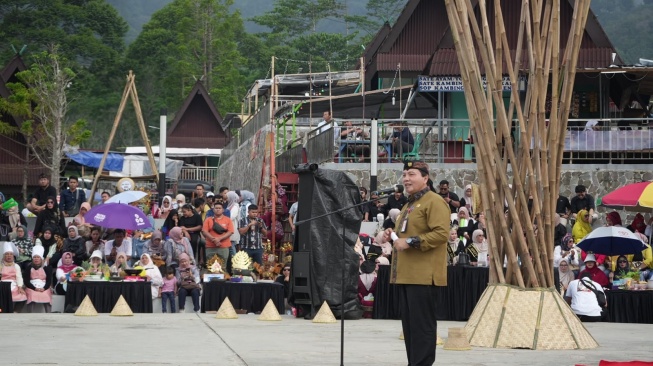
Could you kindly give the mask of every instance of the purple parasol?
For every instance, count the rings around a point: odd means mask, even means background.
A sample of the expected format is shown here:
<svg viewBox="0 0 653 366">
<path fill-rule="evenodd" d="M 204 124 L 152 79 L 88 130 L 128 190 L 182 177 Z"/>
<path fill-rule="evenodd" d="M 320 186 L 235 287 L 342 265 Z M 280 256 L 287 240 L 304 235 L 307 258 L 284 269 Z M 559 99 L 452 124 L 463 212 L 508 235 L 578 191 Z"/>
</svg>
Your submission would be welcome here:
<svg viewBox="0 0 653 366">
<path fill-rule="evenodd" d="M 93 207 L 89 212 L 84 215 L 86 223 L 108 228 L 117 228 L 129 230 L 142 230 L 151 227 L 150 221 L 144 213 L 138 208 L 128 205 L 116 203 L 107 203 Z"/>
</svg>

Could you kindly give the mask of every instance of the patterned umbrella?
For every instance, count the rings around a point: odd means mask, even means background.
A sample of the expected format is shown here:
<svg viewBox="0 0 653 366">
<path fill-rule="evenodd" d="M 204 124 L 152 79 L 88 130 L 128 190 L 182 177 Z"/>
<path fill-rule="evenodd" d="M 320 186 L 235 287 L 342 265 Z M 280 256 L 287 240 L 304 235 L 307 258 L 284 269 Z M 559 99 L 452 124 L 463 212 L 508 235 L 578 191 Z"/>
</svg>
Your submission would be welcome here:
<svg viewBox="0 0 653 366">
<path fill-rule="evenodd" d="M 649 181 L 625 185 L 602 197 L 601 201 L 601 205 L 617 209 L 623 209 L 633 211 L 649 212 L 653 210 L 653 182 Z"/>
<path fill-rule="evenodd" d="M 142 230 L 151 227 L 151 223 L 143 211 L 133 206 L 117 203 L 105 203 L 94 207 L 84 215 L 86 222 L 92 224 L 108 228 L 118 228 L 128 230 Z"/>
<path fill-rule="evenodd" d="M 623 255 L 639 253 L 648 248 L 648 245 L 643 242 L 629 230 L 623 227 L 612 226 L 596 228 L 576 245 L 586 252 L 590 252 L 612 256 L 617 255 Z"/>
</svg>

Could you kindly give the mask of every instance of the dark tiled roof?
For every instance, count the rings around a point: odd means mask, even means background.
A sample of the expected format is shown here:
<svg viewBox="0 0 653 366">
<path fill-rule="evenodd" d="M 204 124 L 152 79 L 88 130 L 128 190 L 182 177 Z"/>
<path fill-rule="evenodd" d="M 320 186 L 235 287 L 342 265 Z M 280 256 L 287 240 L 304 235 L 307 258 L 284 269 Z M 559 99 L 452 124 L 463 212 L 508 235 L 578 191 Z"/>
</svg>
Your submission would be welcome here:
<svg viewBox="0 0 653 366">
<path fill-rule="evenodd" d="M 395 24 L 378 47 L 378 51 L 367 50 L 368 55 L 376 54 L 376 60 L 369 60 L 370 64 L 376 65 L 368 71 L 387 74 L 392 73 L 397 69 L 397 64 L 401 63 L 401 72 L 437 75 L 446 75 L 459 74 L 458 60 L 454 48 L 444 1 L 440 0 L 410 0 Z M 590 10 L 578 60 L 578 68 L 602 68 L 611 64 L 611 54 L 616 51 L 594 15 Z M 507 41 L 514 54 L 517 43 L 522 2 L 513 0 L 500 0 L 506 27 Z M 562 0 L 560 19 L 561 49 L 564 50 L 570 30 L 573 12 L 573 2 Z M 487 9 L 493 9 L 495 0 L 487 0 Z M 494 30 L 494 17 L 489 15 L 489 27 Z M 621 60 L 617 55 L 616 64 L 620 64 Z M 478 7 L 475 11 L 480 19 Z M 522 62 L 525 68 L 528 63 Z"/>
</svg>

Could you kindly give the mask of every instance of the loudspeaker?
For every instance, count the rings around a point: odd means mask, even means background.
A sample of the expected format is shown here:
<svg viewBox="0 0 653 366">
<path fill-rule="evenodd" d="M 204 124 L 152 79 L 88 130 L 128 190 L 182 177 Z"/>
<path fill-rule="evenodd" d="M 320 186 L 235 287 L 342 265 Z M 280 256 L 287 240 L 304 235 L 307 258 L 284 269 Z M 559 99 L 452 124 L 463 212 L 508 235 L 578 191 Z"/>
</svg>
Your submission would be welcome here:
<svg viewBox="0 0 653 366">
<path fill-rule="evenodd" d="M 298 196 L 298 203 L 297 222 L 311 218 L 311 209 L 315 186 L 315 181 L 311 170 L 299 172 L 299 179 L 298 190 L 300 193 Z M 310 226 L 316 224 L 312 222 L 308 222 L 304 224 L 296 227 L 296 231 L 294 247 L 295 252 L 310 251 Z"/>
<path fill-rule="evenodd" d="M 291 273 L 292 286 L 291 286 L 295 304 L 301 304 L 312 305 L 311 298 L 311 291 L 310 282 L 311 278 L 310 263 L 310 252 L 305 251 L 301 252 L 295 252 L 293 255 L 293 259 L 291 264 L 292 268 Z"/>
</svg>

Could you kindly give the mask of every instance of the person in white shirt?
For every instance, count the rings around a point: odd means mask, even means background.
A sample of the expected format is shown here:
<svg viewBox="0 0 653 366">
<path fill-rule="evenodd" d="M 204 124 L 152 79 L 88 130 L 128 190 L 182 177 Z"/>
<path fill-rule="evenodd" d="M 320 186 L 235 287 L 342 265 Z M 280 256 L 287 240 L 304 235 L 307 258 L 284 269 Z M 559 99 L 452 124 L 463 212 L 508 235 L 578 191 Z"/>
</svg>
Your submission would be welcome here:
<svg viewBox="0 0 653 366">
<path fill-rule="evenodd" d="M 579 249 L 575 247 L 572 235 L 567 234 L 561 241 L 561 245 L 555 246 L 554 251 L 554 259 L 553 261 L 554 267 L 559 267 L 559 263 L 563 260 L 566 260 L 569 265 L 570 265 L 572 270 L 578 269 L 580 265 L 579 258 L 581 257 Z"/>
<path fill-rule="evenodd" d="M 340 133 L 340 128 L 335 120 L 333 120 L 330 111 L 323 111 L 323 119 L 318 125 L 319 130 L 318 134 L 322 133 L 326 131 L 330 128 L 331 123 L 333 122 L 334 136 L 334 146 L 339 147 Z"/>
<path fill-rule="evenodd" d="M 108 265 L 113 265 L 116 259 L 117 254 L 122 253 L 126 255 L 128 263 L 131 259 L 132 251 L 132 243 L 130 239 L 125 237 L 125 231 L 122 229 L 116 229 L 114 232 L 114 240 L 107 241 L 104 248 L 105 259 Z"/>
<path fill-rule="evenodd" d="M 592 281 L 590 273 L 584 273 L 581 278 L 570 282 L 566 292 L 564 298 L 571 307 L 572 311 L 577 315 L 582 322 L 597 322 L 602 320 L 602 308 L 599 306 L 597 298 L 595 294 L 588 286 L 592 286 L 598 291 L 603 292 L 602 286 L 596 282 Z"/>
</svg>

